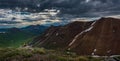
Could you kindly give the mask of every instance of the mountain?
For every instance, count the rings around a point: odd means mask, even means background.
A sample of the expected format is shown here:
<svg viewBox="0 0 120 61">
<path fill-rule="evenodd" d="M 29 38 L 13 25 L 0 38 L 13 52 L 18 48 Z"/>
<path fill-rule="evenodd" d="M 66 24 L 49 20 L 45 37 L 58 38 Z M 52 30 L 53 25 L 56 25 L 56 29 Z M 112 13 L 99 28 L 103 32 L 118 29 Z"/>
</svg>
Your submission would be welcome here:
<svg viewBox="0 0 120 61">
<path fill-rule="evenodd" d="M 74 37 L 75 36 L 79 33 L 88 28 L 90 27 L 88 26 L 90 26 L 92 22 L 81 22 L 77 21 L 72 23 L 71 23 L 64 26 L 52 26 L 42 35 L 37 37 L 33 40 L 34 41 L 30 43 L 30 45 L 37 46 L 39 46 L 47 48 L 53 48 L 54 49 L 60 47 L 58 48 L 63 48 L 67 46 L 71 41 L 72 43 L 72 40 Z"/>
<path fill-rule="evenodd" d="M 39 25 L 32 25 L 28 26 L 20 29 L 23 31 L 36 34 L 37 35 L 38 35 L 44 32 L 49 26 Z"/>
<path fill-rule="evenodd" d="M 80 33 L 76 36 L 76 40 L 75 37 L 72 44 L 71 43 L 69 48 L 74 51 L 78 53 L 78 54 L 87 55 L 85 54 L 90 55 L 120 55 L 120 19 L 108 18 L 102 18 L 98 20 L 92 25 L 91 24 L 91 28 L 90 26 L 91 30 L 86 32 L 84 31 Z"/>
<path fill-rule="evenodd" d="M 47 26 L 35 25 L 30 25 L 32 26 L 28 26 L 23 28 L 12 28 L 0 29 L 0 47 L 18 47 L 30 41 L 35 37 L 43 33 L 43 30 L 44 32 L 47 28 Z"/>
<path fill-rule="evenodd" d="M 120 31 L 120 19 L 110 18 L 101 18 L 101 19 L 91 22 L 75 22 L 68 24 L 64 26 L 58 27 L 51 27 L 42 35 L 37 37 L 32 41 L 30 45 L 36 46 L 38 47 L 42 47 L 56 49 L 66 49 L 70 51 L 74 52 L 80 55 L 105 55 L 103 56 L 108 55 L 120 55 L 120 33 L 119 35 Z"/>
</svg>

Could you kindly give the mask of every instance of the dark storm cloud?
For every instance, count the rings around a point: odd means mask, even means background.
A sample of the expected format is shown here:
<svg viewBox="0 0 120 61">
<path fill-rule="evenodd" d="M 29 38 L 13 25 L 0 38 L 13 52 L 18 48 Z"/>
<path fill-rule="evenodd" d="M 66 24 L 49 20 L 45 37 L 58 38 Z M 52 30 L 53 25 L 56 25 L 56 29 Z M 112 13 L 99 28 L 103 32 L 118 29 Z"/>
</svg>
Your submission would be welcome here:
<svg viewBox="0 0 120 61">
<path fill-rule="evenodd" d="M 0 7 L 8 7 L 12 8 L 18 6 L 16 7 L 21 7 L 23 8 L 28 7 L 32 9 L 30 10 L 35 9 L 38 11 L 41 10 L 48 8 L 55 8 L 60 9 L 62 14 L 64 13 L 65 14 L 70 14 L 74 15 L 72 14 L 83 16 L 99 16 L 110 15 L 114 15 L 118 14 L 116 15 L 120 14 L 120 7 L 119 3 L 120 5 L 120 0 L 0 0 Z"/>
</svg>

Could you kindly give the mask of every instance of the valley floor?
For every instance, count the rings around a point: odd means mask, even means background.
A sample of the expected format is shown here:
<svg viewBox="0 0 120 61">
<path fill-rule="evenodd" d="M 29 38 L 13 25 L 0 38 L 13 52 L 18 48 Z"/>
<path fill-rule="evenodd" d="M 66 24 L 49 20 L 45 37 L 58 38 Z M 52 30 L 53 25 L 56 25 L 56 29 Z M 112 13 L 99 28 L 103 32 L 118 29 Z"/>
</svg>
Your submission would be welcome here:
<svg viewBox="0 0 120 61">
<path fill-rule="evenodd" d="M 98 57 L 84 56 L 79 56 L 74 53 L 66 51 L 62 52 L 54 50 L 49 50 L 42 48 L 37 48 L 25 47 L 22 47 L 18 48 L 0 48 L 0 61 L 119 61 L 120 57 Z"/>
</svg>

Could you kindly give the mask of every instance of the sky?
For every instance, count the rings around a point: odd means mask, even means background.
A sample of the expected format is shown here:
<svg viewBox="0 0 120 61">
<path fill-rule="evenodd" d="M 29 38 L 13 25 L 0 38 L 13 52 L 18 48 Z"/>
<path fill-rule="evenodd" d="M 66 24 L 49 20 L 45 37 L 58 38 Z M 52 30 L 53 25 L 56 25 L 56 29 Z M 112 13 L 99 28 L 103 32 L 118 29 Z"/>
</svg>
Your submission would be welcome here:
<svg viewBox="0 0 120 61">
<path fill-rule="evenodd" d="M 0 10 L 1 9 L 5 9 L 3 11 L 1 10 L 0 11 L 0 13 L 2 13 L 7 8 L 14 10 L 19 10 L 28 12 L 32 12 L 34 11 L 38 13 L 44 10 L 44 9 L 48 9 L 53 8 L 60 10 L 60 15 L 64 15 L 65 14 L 73 16 L 76 15 L 81 18 L 85 17 L 88 18 L 88 17 L 91 18 L 103 17 L 107 16 L 119 18 L 120 16 L 120 0 L 0 0 Z M 10 26 L 12 27 L 14 26 L 19 27 L 23 26 L 27 24 L 28 25 L 38 24 L 40 23 L 44 24 L 49 21 L 45 20 L 47 21 L 38 20 L 41 18 L 35 16 L 39 16 L 38 15 L 34 16 L 28 15 L 28 17 L 30 20 L 27 20 L 26 21 L 19 19 L 22 18 L 26 18 L 26 16 L 21 15 L 17 15 L 17 17 L 18 19 L 13 21 L 12 21 L 8 19 L 14 16 L 12 15 L 11 17 L 11 13 L 9 16 L 8 14 L 8 12 L 6 16 L 7 17 L 1 18 L 0 19 L 0 26 L 1 24 L 0 28 L 2 27 L 6 27 Z M 53 22 L 59 22 L 59 20 L 52 20 L 54 21 L 50 20 Z M 0 14 L 0 17 L 1 17 L 4 15 L 2 14 Z M 37 13 L 33 13 L 31 14 L 35 14 Z M 9 9 L 8 11 L 10 11 Z M 6 13 L 5 11 L 4 13 Z M 31 18 L 32 20 L 31 22 Z M 36 18 L 33 18 L 34 17 Z M 1 20 L 2 19 L 2 22 Z M 5 20 L 7 21 L 4 21 Z"/>
<path fill-rule="evenodd" d="M 120 14 L 120 7 L 119 3 L 120 5 L 120 0 L 0 0 L 0 7 L 7 7 L 11 8 L 19 6 L 18 7 L 26 8 L 24 7 L 27 7 L 33 9 L 39 10 L 43 10 L 47 8 L 51 8 L 53 7 L 61 10 L 61 11 L 64 15 L 65 13 L 68 14 L 73 14 L 71 15 L 76 14 L 74 15 L 79 14 L 81 16 L 91 16 L 89 17 L 93 16 L 91 17 L 97 16 L 116 15 Z"/>
</svg>

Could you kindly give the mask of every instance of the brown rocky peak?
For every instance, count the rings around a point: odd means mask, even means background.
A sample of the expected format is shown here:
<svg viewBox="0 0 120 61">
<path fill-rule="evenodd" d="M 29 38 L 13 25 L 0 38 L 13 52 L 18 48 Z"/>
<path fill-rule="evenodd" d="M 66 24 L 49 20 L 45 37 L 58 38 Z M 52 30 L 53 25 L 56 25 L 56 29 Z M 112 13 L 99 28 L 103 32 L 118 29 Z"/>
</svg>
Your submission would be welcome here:
<svg viewBox="0 0 120 61">
<path fill-rule="evenodd" d="M 70 44 L 70 49 L 74 51 L 75 52 L 76 52 L 81 55 L 119 55 L 120 53 L 120 19 L 108 18 L 102 18 L 98 20 L 89 28 L 88 27 L 89 31 L 84 32 L 79 35 L 73 39 L 73 43 Z"/>
<path fill-rule="evenodd" d="M 57 49 L 55 48 L 61 49 L 62 47 L 62 49 L 68 46 L 68 45 L 72 40 L 75 36 L 76 35 L 82 31 L 86 29 L 90 26 L 92 22 L 84 22 L 76 21 L 74 22 L 73 22 L 64 26 L 56 26 L 58 27 L 53 26 L 51 27 L 47 30 L 46 31 L 43 35 L 36 37 L 32 43 L 34 46 L 44 47 L 46 48 L 50 48 Z"/>
<path fill-rule="evenodd" d="M 110 18 L 101 18 L 101 19 L 91 22 L 82 22 L 76 21 L 66 25 L 65 26 L 51 27 L 47 30 L 46 31 L 44 34 L 35 38 L 32 43 L 33 46 L 43 47 L 53 49 L 66 49 L 66 48 L 80 55 L 120 55 L 120 19 Z"/>
</svg>

